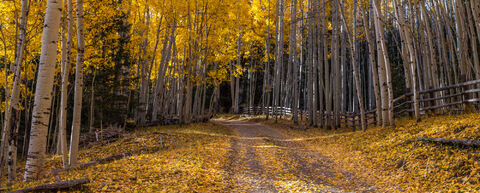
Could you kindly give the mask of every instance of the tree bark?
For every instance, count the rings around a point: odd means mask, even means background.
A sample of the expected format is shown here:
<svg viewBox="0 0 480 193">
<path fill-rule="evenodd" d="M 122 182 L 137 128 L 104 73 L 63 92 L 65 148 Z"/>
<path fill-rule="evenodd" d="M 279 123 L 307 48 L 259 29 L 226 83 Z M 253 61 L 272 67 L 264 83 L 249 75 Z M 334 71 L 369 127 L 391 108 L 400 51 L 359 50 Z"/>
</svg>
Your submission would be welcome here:
<svg viewBox="0 0 480 193">
<path fill-rule="evenodd" d="M 51 93 L 53 86 L 58 35 L 60 23 L 62 2 L 55 0 L 48 0 L 47 5 L 43 33 L 40 60 L 38 70 L 36 90 L 35 95 L 35 99 L 32 117 L 32 122 L 28 155 L 27 158 L 25 172 L 25 180 L 28 181 L 38 178 L 43 168 L 45 157 L 46 141 L 46 137 L 50 112 L 51 97 Z"/>
<path fill-rule="evenodd" d="M 366 11 L 363 5 L 363 1 L 360 1 L 360 5 L 362 8 L 362 12 L 361 10 L 362 16 L 364 29 L 367 41 L 368 47 L 369 56 L 369 60 L 371 64 L 371 68 L 372 74 L 374 92 L 376 108 L 376 117 L 377 125 L 381 125 L 382 121 L 382 115 L 381 100 L 379 84 L 378 70 L 377 65 L 377 61 L 375 55 L 375 46 L 373 42 L 373 39 L 371 35 L 370 30 L 368 27 L 369 24 L 367 16 Z"/>
<path fill-rule="evenodd" d="M 346 21 L 345 18 L 343 9 L 339 9 L 341 10 L 341 15 L 340 15 L 343 22 L 344 29 L 345 31 L 350 44 L 350 55 L 354 74 L 356 90 L 359 104 L 361 119 L 361 126 L 363 131 L 366 131 L 366 122 L 365 115 L 364 102 L 361 89 L 359 71 L 357 68 L 356 59 L 355 55 L 356 51 L 355 47 L 356 41 L 356 35 L 354 32 L 352 37 L 350 34 L 350 32 Z M 356 14 L 354 14 L 353 19 L 354 26 L 356 23 Z M 356 5 L 357 1 L 355 0 L 354 3 L 355 8 L 354 9 L 354 13 L 356 13 Z M 336 0 L 337 2 L 338 4 L 338 0 Z"/>
<path fill-rule="evenodd" d="M 23 57 L 25 46 L 26 36 L 25 38 L 26 31 L 28 12 L 28 4 L 27 0 L 22 0 L 20 20 L 19 32 L 16 49 L 15 60 L 15 69 L 13 81 L 13 85 L 12 92 L 10 98 L 9 103 L 5 104 L 8 105 L 5 119 L 1 145 L 1 155 L 0 170 L 2 170 L 4 165 L 4 160 L 7 159 L 8 171 L 8 183 L 10 184 L 14 182 L 16 178 L 16 170 L 17 148 L 18 122 L 20 119 L 19 99 L 20 95 L 21 67 L 24 57 Z M 8 149 L 7 153 L 8 157 L 5 157 L 6 150 L 7 141 L 8 143 Z"/>
<path fill-rule="evenodd" d="M 77 0 L 76 6 L 77 14 L 77 47 L 76 72 L 75 81 L 74 104 L 72 126 L 72 130 L 70 146 L 69 166 L 76 166 L 78 161 L 78 149 L 81 124 L 82 97 L 83 91 L 83 68 L 85 47 L 84 32 L 84 28 L 83 17 L 84 19 L 83 10 L 83 0 Z"/>
<path fill-rule="evenodd" d="M 73 22 L 73 13 L 72 0 L 67 0 L 68 18 L 68 28 L 65 22 L 67 18 L 64 13 L 63 29 L 67 32 L 67 36 L 65 39 L 65 35 L 63 32 L 62 39 L 62 74 L 61 97 L 59 126 L 59 136 L 60 150 L 62 155 L 62 159 L 63 167 L 68 167 L 68 155 L 66 131 L 67 123 L 67 114 L 68 92 L 68 86 L 70 70 L 70 61 L 72 40 Z"/>
<path fill-rule="evenodd" d="M 403 33 L 406 40 L 406 44 L 408 49 L 409 56 L 408 60 L 410 65 L 409 66 L 410 73 L 408 73 L 412 75 L 411 79 L 412 81 L 412 87 L 414 95 L 413 99 L 414 103 L 413 105 L 415 114 L 415 119 L 416 117 L 417 122 L 420 121 L 419 101 L 419 92 L 417 88 L 417 80 L 416 82 L 417 77 L 415 68 L 416 64 L 416 60 L 414 55 L 414 51 L 412 43 L 411 36 L 404 19 L 404 15 L 403 10 L 398 9 L 402 7 L 404 7 L 399 4 L 398 0 L 394 0 L 395 6 L 399 16 L 399 19 L 401 28 L 400 32 Z"/>
</svg>

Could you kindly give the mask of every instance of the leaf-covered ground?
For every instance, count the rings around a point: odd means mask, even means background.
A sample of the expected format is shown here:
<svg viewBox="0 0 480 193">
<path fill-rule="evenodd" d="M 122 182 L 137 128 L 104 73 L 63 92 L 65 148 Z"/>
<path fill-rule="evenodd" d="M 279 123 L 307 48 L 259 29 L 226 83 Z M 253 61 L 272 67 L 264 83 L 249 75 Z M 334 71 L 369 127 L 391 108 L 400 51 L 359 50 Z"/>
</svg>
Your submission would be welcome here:
<svg viewBox="0 0 480 193">
<path fill-rule="evenodd" d="M 476 192 L 480 191 L 480 154 L 478 149 L 450 146 L 421 142 L 404 143 L 419 137 L 440 137 L 450 139 L 471 139 L 480 140 L 480 114 L 465 114 L 428 118 L 419 123 L 406 118 L 398 120 L 396 128 L 371 127 L 366 131 L 351 132 L 349 128 L 333 131 L 311 128 L 304 130 L 288 121 L 275 122 L 258 119 L 241 120 L 237 117 L 224 117 L 209 123 L 199 123 L 186 126 L 166 126 L 142 129 L 126 135 L 117 141 L 109 144 L 100 144 L 80 152 L 81 163 L 129 151 L 144 149 L 141 153 L 112 162 L 61 173 L 57 176 L 51 176 L 51 171 L 61 168 L 61 156 L 49 157 L 44 172 L 46 176 L 38 181 L 30 182 L 18 182 L 12 186 L 5 186 L 5 176 L 1 180 L 1 191 L 7 191 L 64 180 L 87 178 L 91 181 L 80 189 L 72 191 L 93 192 L 334 192 L 352 191 L 357 192 L 434 192 L 453 191 Z M 24 163 L 19 163 L 18 176 L 22 176 Z"/>
<path fill-rule="evenodd" d="M 49 175 L 42 180 L 26 183 L 20 182 L 8 188 L 3 177 L 2 184 L 3 191 L 14 190 L 26 187 L 31 187 L 41 184 L 73 179 L 88 178 L 90 182 L 78 191 L 101 192 L 204 192 L 208 191 L 219 192 L 227 191 L 228 183 L 224 181 L 226 173 L 222 167 L 227 163 L 226 154 L 228 150 L 231 131 L 224 127 L 215 125 L 211 123 L 200 123 L 187 126 L 167 126 L 156 128 L 147 128 L 136 132 L 116 142 L 106 145 L 99 145 L 80 152 L 81 163 L 88 161 L 138 149 L 147 149 L 140 154 L 125 158 L 109 163 L 92 166 L 86 169 L 74 170 L 62 173 L 56 177 Z M 44 173 L 48 174 L 55 169 L 61 168 L 61 159 L 58 155 L 48 159 Z M 156 152 L 148 151 L 161 147 L 163 142 L 165 147 Z M 23 169 L 19 168 L 18 176 L 22 176 Z"/>
<path fill-rule="evenodd" d="M 342 129 L 334 131 L 326 131 L 322 129 L 314 129 L 300 130 L 291 128 L 300 128 L 287 121 L 280 121 L 276 124 L 272 121 L 265 121 L 257 118 L 252 120 L 262 122 L 278 129 L 287 135 L 293 136 L 314 151 L 318 151 L 325 155 L 346 170 L 365 180 L 375 184 L 376 191 L 385 192 L 480 192 L 480 149 L 420 142 L 408 142 L 421 137 L 455 139 L 461 139 L 480 140 L 480 113 L 441 116 L 426 118 L 419 123 L 408 118 L 403 118 L 396 121 L 396 128 L 371 127 L 365 132 L 359 131 L 353 132 L 349 129 Z"/>
</svg>

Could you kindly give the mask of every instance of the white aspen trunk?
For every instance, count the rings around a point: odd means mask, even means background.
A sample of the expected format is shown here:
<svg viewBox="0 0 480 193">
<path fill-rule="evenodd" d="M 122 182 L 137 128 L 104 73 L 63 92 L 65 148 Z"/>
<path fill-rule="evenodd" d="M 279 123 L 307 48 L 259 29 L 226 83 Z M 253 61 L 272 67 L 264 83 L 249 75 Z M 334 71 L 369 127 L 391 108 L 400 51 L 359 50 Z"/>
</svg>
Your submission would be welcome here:
<svg viewBox="0 0 480 193">
<path fill-rule="evenodd" d="M 281 73 L 281 68 L 283 65 L 283 38 L 284 32 L 283 34 L 284 28 L 284 2 L 283 0 L 279 0 L 278 4 L 277 27 L 277 35 L 276 40 L 277 38 L 276 52 L 275 69 L 275 75 L 274 94 L 274 109 L 275 119 L 277 122 L 278 118 L 278 108 L 280 104 L 280 96 Z"/>
<path fill-rule="evenodd" d="M 150 61 L 146 61 L 149 62 L 150 62 L 150 67 L 149 65 L 147 79 L 150 80 L 153 69 L 154 63 L 155 65 L 155 60 L 157 53 L 158 45 L 160 41 L 160 30 L 162 25 L 163 15 L 162 15 L 159 20 L 159 23 L 157 27 L 156 34 L 155 45 L 153 50 L 153 54 Z M 146 108 L 145 112 L 148 113 L 150 106 L 150 98 L 148 90 L 146 93 L 147 94 L 146 99 L 147 97 L 146 104 Z M 154 118 L 152 116 L 151 120 L 152 122 Z M 168 37 L 164 38 L 167 39 L 167 38 Z M 153 105 L 152 106 L 153 108 Z"/>
<path fill-rule="evenodd" d="M 431 74 L 431 86 L 433 86 L 433 88 L 439 88 L 439 83 L 438 76 L 439 76 L 437 59 L 436 55 L 436 51 L 434 47 L 435 46 L 433 40 L 435 36 L 430 26 L 429 20 L 430 20 L 426 11 L 425 6 L 426 6 L 424 2 L 420 2 L 419 5 L 426 29 L 426 36 L 428 47 L 429 54 L 430 58 L 430 62 L 429 62 Z M 437 97 L 441 96 L 441 92 L 435 92 L 433 96 L 435 98 L 439 98 Z M 432 103 L 436 106 L 440 104 L 437 100 Z"/>
<path fill-rule="evenodd" d="M 38 70 L 34 107 L 33 106 L 32 122 L 28 155 L 27 158 L 25 172 L 25 181 L 30 181 L 39 177 L 44 165 L 46 145 L 46 137 L 50 112 L 51 96 L 53 85 L 55 66 L 56 54 L 62 6 L 62 2 L 55 0 L 48 0 L 47 5 L 43 33 L 40 60 Z"/>
<path fill-rule="evenodd" d="M 158 70 L 157 78 L 155 88 L 153 92 L 152 111 L 152 121 L 156 121 L 157 119 L 159 106 L 160 104 L 160 96 L 158 95 L 162 94 L 165 78 L 165 74 L 171 54 L 172 47 L 175 43 L 175 38 L 176 22 L 174 21 L 173 23 L 169 40 L 165 40 L 163 47 L 162 55 L 159 69 Z M 169 37 L 165 34 L 165 38 Z"/>
<path fill-rule="evenodd" d="M 332 85 L 333 87 L 331 95 L 333 104 L 333 116 L 332 123 L 335 130 L 338 126 L 338 120 L 339 106 L 341 98 L 340 96 L 341 82 L 340 66 L 341 64 L 339 59 L 340 53 L 339 54 L 340 49 L 339 34 L 340 33 L 339 14 L 338 10 L 341 5 L 336 1 L 334 3 L 334 12 L 332 20 L 332 48 L 331 52 L 332 60 L 332 66 L 333 80 Z"/>
<path fill-rule="evenodd" d="M 366 36 L 367 42 L 368 44 L 369 58 L 371 65 L 373 83 L 375 99 L 376 107 L 376 113 L 377 125 L 381 125 L 382 121 L 381 97 L 380 94 L 379 82 L 377 63 L 375 55 L 375 51 L 373 41 L 373 39 L 371 35 L 370 30 L 368 27 L 369 24 L 367 16 L 366 11 L 363 5 L 363 1 L 360 1 L 360 7 L 362 7 L 362 12 L 361 10 L 362 16 L 364 29 Z"/>
<path fill-rule="evenodd" d="M 74 166 L 78 165 L 78 150 L 79 140 L 81 125 L 81 118 L 83 86 L 83 69 L 85 46 L 84 34 L 83 11 L 83 0 L 77 0 L 76 6 L 77 10 L 77 47 L 76 72 L 75 81 L 74 104 L 72 126 L 72 132 L 71 137 L 70 148 L 69 165 Z"/>
<path fill-rule="evenodd" d="M 95 120 L 94 121 L 95 111 L 95 85 L 96 73 L 96 69 L 95 69 L 91 85 L 90 105 L 89 120 L 89 131 L 91 132 L 95 132 L 94 124 Z"/>
<path fill-rule="evenodd" d="M 325 98 L 325 108 L 326 120 L 325 125 L 329 130 L 331 124 L 330 119 L 331 107 L 331 103 L 330 82 L 330 77 L 331 79 L 330 72 L 330 67 L 328 59 L 328 35 L 326 30 L 327 30 L 325 25 L 327 24 L 326 18 L 325 7 L 326 5 L 325 0 L 322 0 L 323 7 L 322 22 L 324 25 L 324 27 L 322 27 L 322 33 L 324 46 L 323 47 L 324 62 L 325 72 L 325 84 L 324 82 L 325 88 L 325 94 L 324 92 Z"/>
<path fill-rule="evenodd" d="M 470 5 L 474 21 L 477 32 L 477 37 L 480 36 L 480 2 L 474 0 L 470 0 Z"/>
<path fill-rule="evenodd" d="M 291 11 L 291 20 L 290 43 L 289 50 L 290 48 L 290 56 L 289 63 L 290 61 L 293 68 L 293 82 L 292 89 L 293 95 L 292 102 L 293 118 L 293 122 L 298 125 L 298 103 L 297 105 L 298 97 L 298 66 L 296 56 L 297 55 L 296 51 L 297 47 L 296 26 L 297 21 L 296 17 L 297 9 L 297 0 L 292 0 Z"/>
<path fill-rule="evenodd" d="M 270 41 L 269 43 L 270 37 L 270 8 L 270 0 L 268 0 L 267 16 L 268 20 L 267 21 L 267 25 L 265 45 L 265 53 L 267 60 L 267 61 L 264 68 L 264 79 L 262 105 L 262 109 L 263 113 L 266 117 L 267 121 L 269 119 L 269 115 L 270 115 L 269 111 L 270 107 L 269 108 L 270 102 L 270 92 L 271 88 L 270 83 L 270 46 L 269 48 Z"/>
<path fill-rule="evenodd" d="M 313 28 L 313 3 L 309 1 L 308 4 L 307 23 L 308 27 L 307 36 L 307 54 L 306 58 L 307 76 L 307 104 L 308 115 L 309 125 L 312 126 L 314 125 L 313 98 L 313 69 L 312 71 L 313 66 L 312 62 L 313 56 L 312 58 L 313 46 L 313 34 L 312 36 Z"/>
<path fill-rule="evenodd" d="M 1 145 L 1 161 L 0 170 L 2 170 L 4 165 L 4 160 L 7 159 L 8 171 L 8 183 L 11 184 L 15 181 L 16 177 L 16 168 L 17 146 L 17 142 L 18 126 L 17 122 L 20 120 L 19 105 L 21 73 L 21 64 L 23 60 L 23 57 L 25 45 L 25 38 L 27 19 L 28 13 L 27 0 L 22 0 L 20 20 L 19 31 L 15 57 L 15 66 L 14 79 L 12 91 L 11 95 L 7 104 L 7 110 L 5 119 Z M 6 147 L 8 141 L 8 151 L 6 151 Z M 6 154 L 8 157 L 5 157 Z M 5 154 L 7 152 L 9 153 Z"/>
<path fill-rule="evenodd" d="M 147 5 L 146 4 L 145 11 L 145 18 L 146 24 L 145 22 L 146 27 L 142 34 L 145 37 L 142 44 L 142 53 L 140 57 L 141 58 L 139 62 L 140 68 L 140 76 L 141 86 L 140 84 L 139 102 L 137 122 L 140 125 L 144 125 L 146 121 L 146 116 L 147 103 L 148 81 L 149 81 L 148 74 L 147 69 L 148 71 L 148 56 L 147 52 L 148 40 L 150 20 L 149 6 Z"/>
<path fill-rule="evenodd" d="M 386 58 L 387 56 L 384 47 L 384 38 L 383 25 L 381 24 L 382 16 L 378 0 L 373 0 L 374 13 L 375 28 L 377 39 L 378 64 L 378 69 L 380 88 L 381 92 L 380 92 L 382 104 L 382 128 L 390 125 L 389 113 L 388 112 L 388 107 L 389 101 L 388 103 L 387 73 L 385 68 L 386 66 Z"/>
<path fill-rule="evenodd" d="M 62 158 L 63 167 L 68 167 L 68 158 L 67 139 L 66 135 L 67 119 L 67 114 L 68 92 L 68 87 L 70 67 L 70 61 L 72 40 L 73 22 L 73 13 L 72 0 L 67 0 L 68 18 L 68 28 L 65 23 L 67 18 L 64 13 L 64 20 L 62 25 L 64 30 L 64 33 L 62 33 L 62 74 L 61 97 L 59 126 L 59 136 L 60 150 Z M 65 38 L 65 31 L 67 31 L 67 37 Z"/>
<path fill-rule="evenodd" d="M 475 29 L 475 25 L 473 20 L 472 9 L 470 9 L 470 4 L 466 3 L 465 6 L 468 8 L 466 9 L 468 20 L 467 19 L 468 27 L 470 34 L 471 54 L 473 58 L 474 69 L 475 75 L 475 79 L 480 79 L 480 63 L 478 53 L 478 49 L 477 44 L 478 40 L 477 35 Z"/>
<path fill-rule="evenodd" d="M 316 20 L 318 12 L 318 1 L 314 1 L 313 3 L 313 7 L 312 11 L 313 15 L 312 14 L 313 18 L 311 18 L 312 24 L 312 34 L 311 55 L 312 59 L 311 63 L 312 65 L 312 69 L 311 73 L 313 73 L 312 77 L 313 89 L 313 95 L 312 93 L 313 101 L 312 107 L 313 117 L 313 125 L 314 127 L 318 127 L 317 121 L 317 117 L 318 97 L 318 66 L 318 55 L 317 57 L 318 51 L 318 39 L 317 22 Z"/>
<path fill-rule="evenodd" d="M 324 81 L 325 77 L 324 76 L 324 59 L 329 56 L 324 55 L 324 47 L 327 47 L 326 42 L 323 35 L 325 26 L 326 25 L 323 20 L 322 15 L 321 13 L 325 14 L 325 3 L 326 2 L 322 1 L 322 5 L 320 5 L 320 1 L 318 1 L 318 5 L 322 7 L 322 9 L 317 8 L 317 16 L 316 20 L 318 21 L 319 25 L 317 29 L 317 40 L 319 45 L 317 46 L 317 50 L 316 50 L 318 58 L 317 62 L 318 80 L 318 85 L 319 89 L 318 93 L 319 97 L 317 98 L 319 101 L 319 123 L 320 127 L 324 127 L 324 118 L 323 120 L 324 114 L 324 87 L 325 89 Z"/>
<path fill-rule="evenodd" d="M 234 92 L 235 90 L 234 98 L 235 96 L 234 103 L 234 113 L 236 114 L 240 113 L 239 110 L 239 89 L 240 91 L 239 83 L 240 77 L 238 74 L 235 78 L 235 87 Z M 241 27 L 239 27 L 239 33 L 237 41 L 237 53 L 238 55 L 237 60 L 237 64 L 239 68 L 241 65 L 241 50 L 242 40 Z"/>
<path fill-rule="evenodd" d="M 341 14 L 340 15 L 343 22 L 344 29 L 346 33 L 345 33 L 350 44 L 350 55 L 353 69 L 354 73 L 356 92 L 358 98 L 361 117 L 361 126 L 363 131 L 366 131 L 366 122 L 365 115 L 364 102 L 361 89 L 359 72 L 357 68 L 355 53 L 356 53 L 355 48 L 355 41 L 356 34 L 354 33 L 352 37 L 351 35 L 348 26 L 346 22 L 343 9 L 339 9 L 341 10 Z M 355 14 L 353 17 L 353 22 L 355 25 L 356 16 Z M 356 0 L 353 5 L 356 6 Z M 338 0 L 336 0 L 337 2 L 338 4 Z"/>
<path fill-rule="evenodd" d="M 234 113 L 235 105 L 235 79 L 233 63 L 231 61 L 229 65 L 230 67 L 230 87 L 231 103 L 232 101 L 231 108 L 231 113 Z"/>
<path fill-rule="evenodd" d="M 412 87 L 414 95 L 413 99 L 414 103 L 413 105 L 414 107 L 415 117 L 417 121 L 420 121 L 420 117 L 419 102 L 418 103 L 419 97 L 419 92 L 417 88 L 417 83 L 416 79 L 417 77 L 415 68 L 416 64 L 415 56 L 410 33 L 405 22 L 403 10 L 399 10 L 402 6 L 395 0 L 394 0 L 395 6 L 399 16 L 399 19 L 401 28 L 400 33 L 403 33 L 406 40 L 406 44 L 408 49 L 409 56 L 408 60 L 410 65 L 409 66 L 410 73 L 412 77 L 411 76 L 412 83 Z"/>
<path fill-rule="evenodd" d="M 455 22 L 456 26 L 456 35 L 458 46 L 458 50 L 459 56 L 458 58 L 460 70 L 460 81 L 462 82 L 466 81 L 467 77 L 467 69 L 466 65 L 468 60 L 467 53 L 467 38 L 466 31 L 464 25 L 463 11 L 462 10 L 463 6 L 462 5 L 463 1 L 455 1 L 455 20 L 461 22 Z"/>
</svg>

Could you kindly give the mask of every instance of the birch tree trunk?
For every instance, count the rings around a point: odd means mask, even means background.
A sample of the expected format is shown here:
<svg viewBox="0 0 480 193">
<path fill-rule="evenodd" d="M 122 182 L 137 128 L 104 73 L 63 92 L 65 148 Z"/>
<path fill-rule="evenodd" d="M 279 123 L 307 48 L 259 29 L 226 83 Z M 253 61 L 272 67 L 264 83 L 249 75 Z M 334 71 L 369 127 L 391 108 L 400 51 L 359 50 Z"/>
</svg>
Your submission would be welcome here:
<svg viewBox="0 0 480 193">
<path fill-rule="evenodd" d="M 77 161 L 79 140 L 81 125 L 81 118 L 83 86 L 83 69 L 85 46 L 84 38 L 83 7 L 83 0 L 77 0 L 76 6 L 77 10 L 77 48 L 76 71 L 75 83 L 74 104 L 72 126 L 72 132 L 71 137 L 70 148 L 69 165 L 74 166 L 78 165 Z"/>
<path fill-rule="evenodd" d="M 29 148 L 26 164 L 25 173 L 24 177 L 26 181 L 30 181 L 39 177 L 44 165 L 46 145 L 46 137 L 50 112 L 51 96 L 53 85 L 55 67 L 56 53 L 62 6 L 62 1 L 52 0 L 48 0 L 47 5 L 43 30 L 41 50 L 40 60 L 38 69 L 37 82 L 35 96 L 35 100 L 33 109 Z"/>
</svg>

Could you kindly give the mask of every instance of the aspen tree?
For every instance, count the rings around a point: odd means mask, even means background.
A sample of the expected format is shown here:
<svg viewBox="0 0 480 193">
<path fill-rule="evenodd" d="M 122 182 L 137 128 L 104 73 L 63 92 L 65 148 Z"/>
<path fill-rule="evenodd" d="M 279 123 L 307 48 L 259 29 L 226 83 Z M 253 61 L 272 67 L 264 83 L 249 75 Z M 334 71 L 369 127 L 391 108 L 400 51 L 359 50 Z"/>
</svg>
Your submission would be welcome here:
<svg viewBox="0 0 480 193">
<path fill-rule="evenodd" d="M 378 71 L 377 65 L 377 61 L 375 55 L 375 46 L 373 42 L 373 39 L 370 32 L 369 25 L 369 24 L 366 11 L 363 5 L 363 1 L 359 1 L 361 9 L 363 24 L 364 29 L 368 47 L 369 60 L 371 64 L 371 69 L 373 77 L 372 76 L 373 82 L 374 94 L 375 98 L 376 114 L 377 125 L 381 125 L 382 121 L 381 97 L 380 94 Z"/>
<path fill-rule="evenodd" d="M 293 117 L 292 116 L 294 124 L 298 124 L 298 108 L 297 104 L 298 96 L 297 90 L 298 78 L 297 57 L 297 34 L 296 36 L 297 30 L 297 0 L 292 0 L 290 8 L 290 13 L 291 17 L 290 22 L 290 39 L 288 65 L 291 68 L 293 68 L 293 83 L 291 86 L 291 90 L 293 93 L 293 97 L 291 101 L 292 105 Z"/>
<path fill-rule="evenodd" d="M 417 80 L 416 82 L 417 77 L 415 68 L 416 66 L 416 60 L 414 55 L 414 51 L 411 38 L 410 32 L 407 27 L 407 25 L 405 22 L 403 10 L 399 10 L 402 7 L 399 1 L 400 0 L 394 0 L 396 12 L 398 12 L 401 30 L 399 31 L 402 33 L 406 40 L 406 44 L 408 49 L 409 56 L 408 60 L 410 73 L 411 75 L 413 94 L 414 94 L 413 99 L 413 104 L 415 115 L 416 120 L 420 122 L 420 118 L 419 103 L 418 104 L 419 97 L 419 92 L 417 88 Z"/>
<path fill-rule="evenodd" d="M 365 115 L 364 102 L 361 89 L 359 72 L 358 71 L 356 62 L 355 51 L 355 42 L 356 44 L 355 32 L 352 37 L 351 35 L 344 15 L 344 11 L 345 10 L 341 9 L 341 14 L 340 14 L 343 25 L 344 28 L 350 45 L 350 54 L 353 70 L 355 81 L 356 90 L 360 108 L 361 120 L 361 126 L 363 131 L 366 131 L 366 122 Z M 353 17 L 354 24 L 355 24 L 356 16 L 355 13 Z M 354 6 L 356 7 L 357 0 L 354 1 Z M 338 0 L 336 0 L 337 2 L 338 4 Z"/>
<path fill-rule="evenodd" d="M 62 25 L 64 32 L 62 35 L 62 65 L 61 63 L 62 74 L 61 97 L 59 125 L 59 135 L 60 151 L 62 155 L 62 159 L 63 167 L 68 167 L 68 155 L 66 131 L 67 123 L 67 114 L 68 92 L 68 86 L 70 70 L 70 61 L 72 40 L 73 22 L 73 15 L 72 0 L 67 0 L 67 14 L 64 14 L 64 19 Z M 67 37 L 65 39 L 65 32 L 67 33 Z"/>
<path fill-rule="evenodd" d="M 82 97 L 83 93 L 83 68 L 85 48 L 84 28 L 84 24 L 83 19 L 84 19 L 83 10 L 83 0 L 77 0 L 76 4 L 77 28 L 77 55 L 76 62 L 75 83 L 74 104 L 72 126 L 72 132 L 71 137 L 70 148 L 69 165 L 74 166 L 78 165 L 78 149 L 81 124 Z"/>
<path fill-rule="evenodd" d="M 43 30 L 40 60 L 39 64 L 35 96 L 35 100 L 33 109 L 29 148 L 26 164 L 25 173 L 24 177 L 26 181 L 30 181 L 39 177 L 40 173 L 43 169 L 45 159 L 46 137 L 50 112 L 51 97 L 51 92 L 53 87 L 56 53 L 62 6 L 62 1 L 52 0 L 48 0 L 47 5 Z"/>
<path fill-rule="evenodd" d="M 389 96 L 388 92 L 387 71 L 386 67 L 387 65 L 387 54 L 385 46 L 384 32 L 383 22 L 382 20 L 383 16 L 381 12 L 380 4 L 379 0 L 373 0 L 374 15 L 375 15 L 374 19 L 376 36 L 377 42 L 377 55 L 378 69 L 380 88 L 380 94 L 382 101 L 382 126 L 385 127 L 390 125 L 390 117 L 388 109 L 389 107 Z"/>
<path fill-rule="evenodd" d="M 14 78 L 12 88 L 13 86 L 8 107 L 8 112 L 5 121 L 4 127 L 4 132 L 2 138 L 1 149 L 3 160 L 5 159 L 3 152 L 5 152 L 5 146 L 8 141 L 7 161 L 8 169 L 8 183 L 11 184 L 16 180 L 16 176 L 17 146 L 17 140 L 20 117 L 19 101 L 20 95 L 21 67 L 24 57 L 23 58 L 24 53 L 26 38 L 25 36 L 26 32 L 27 20 L 29 10 L 28 9 L 29 5 L 27 0 L 22 0 L 20 20 L 19 31 L 16 50 Z M 3 163 L 1 163 L 0 169 L 4 168 L 3 167 Z"/>
</svg>

